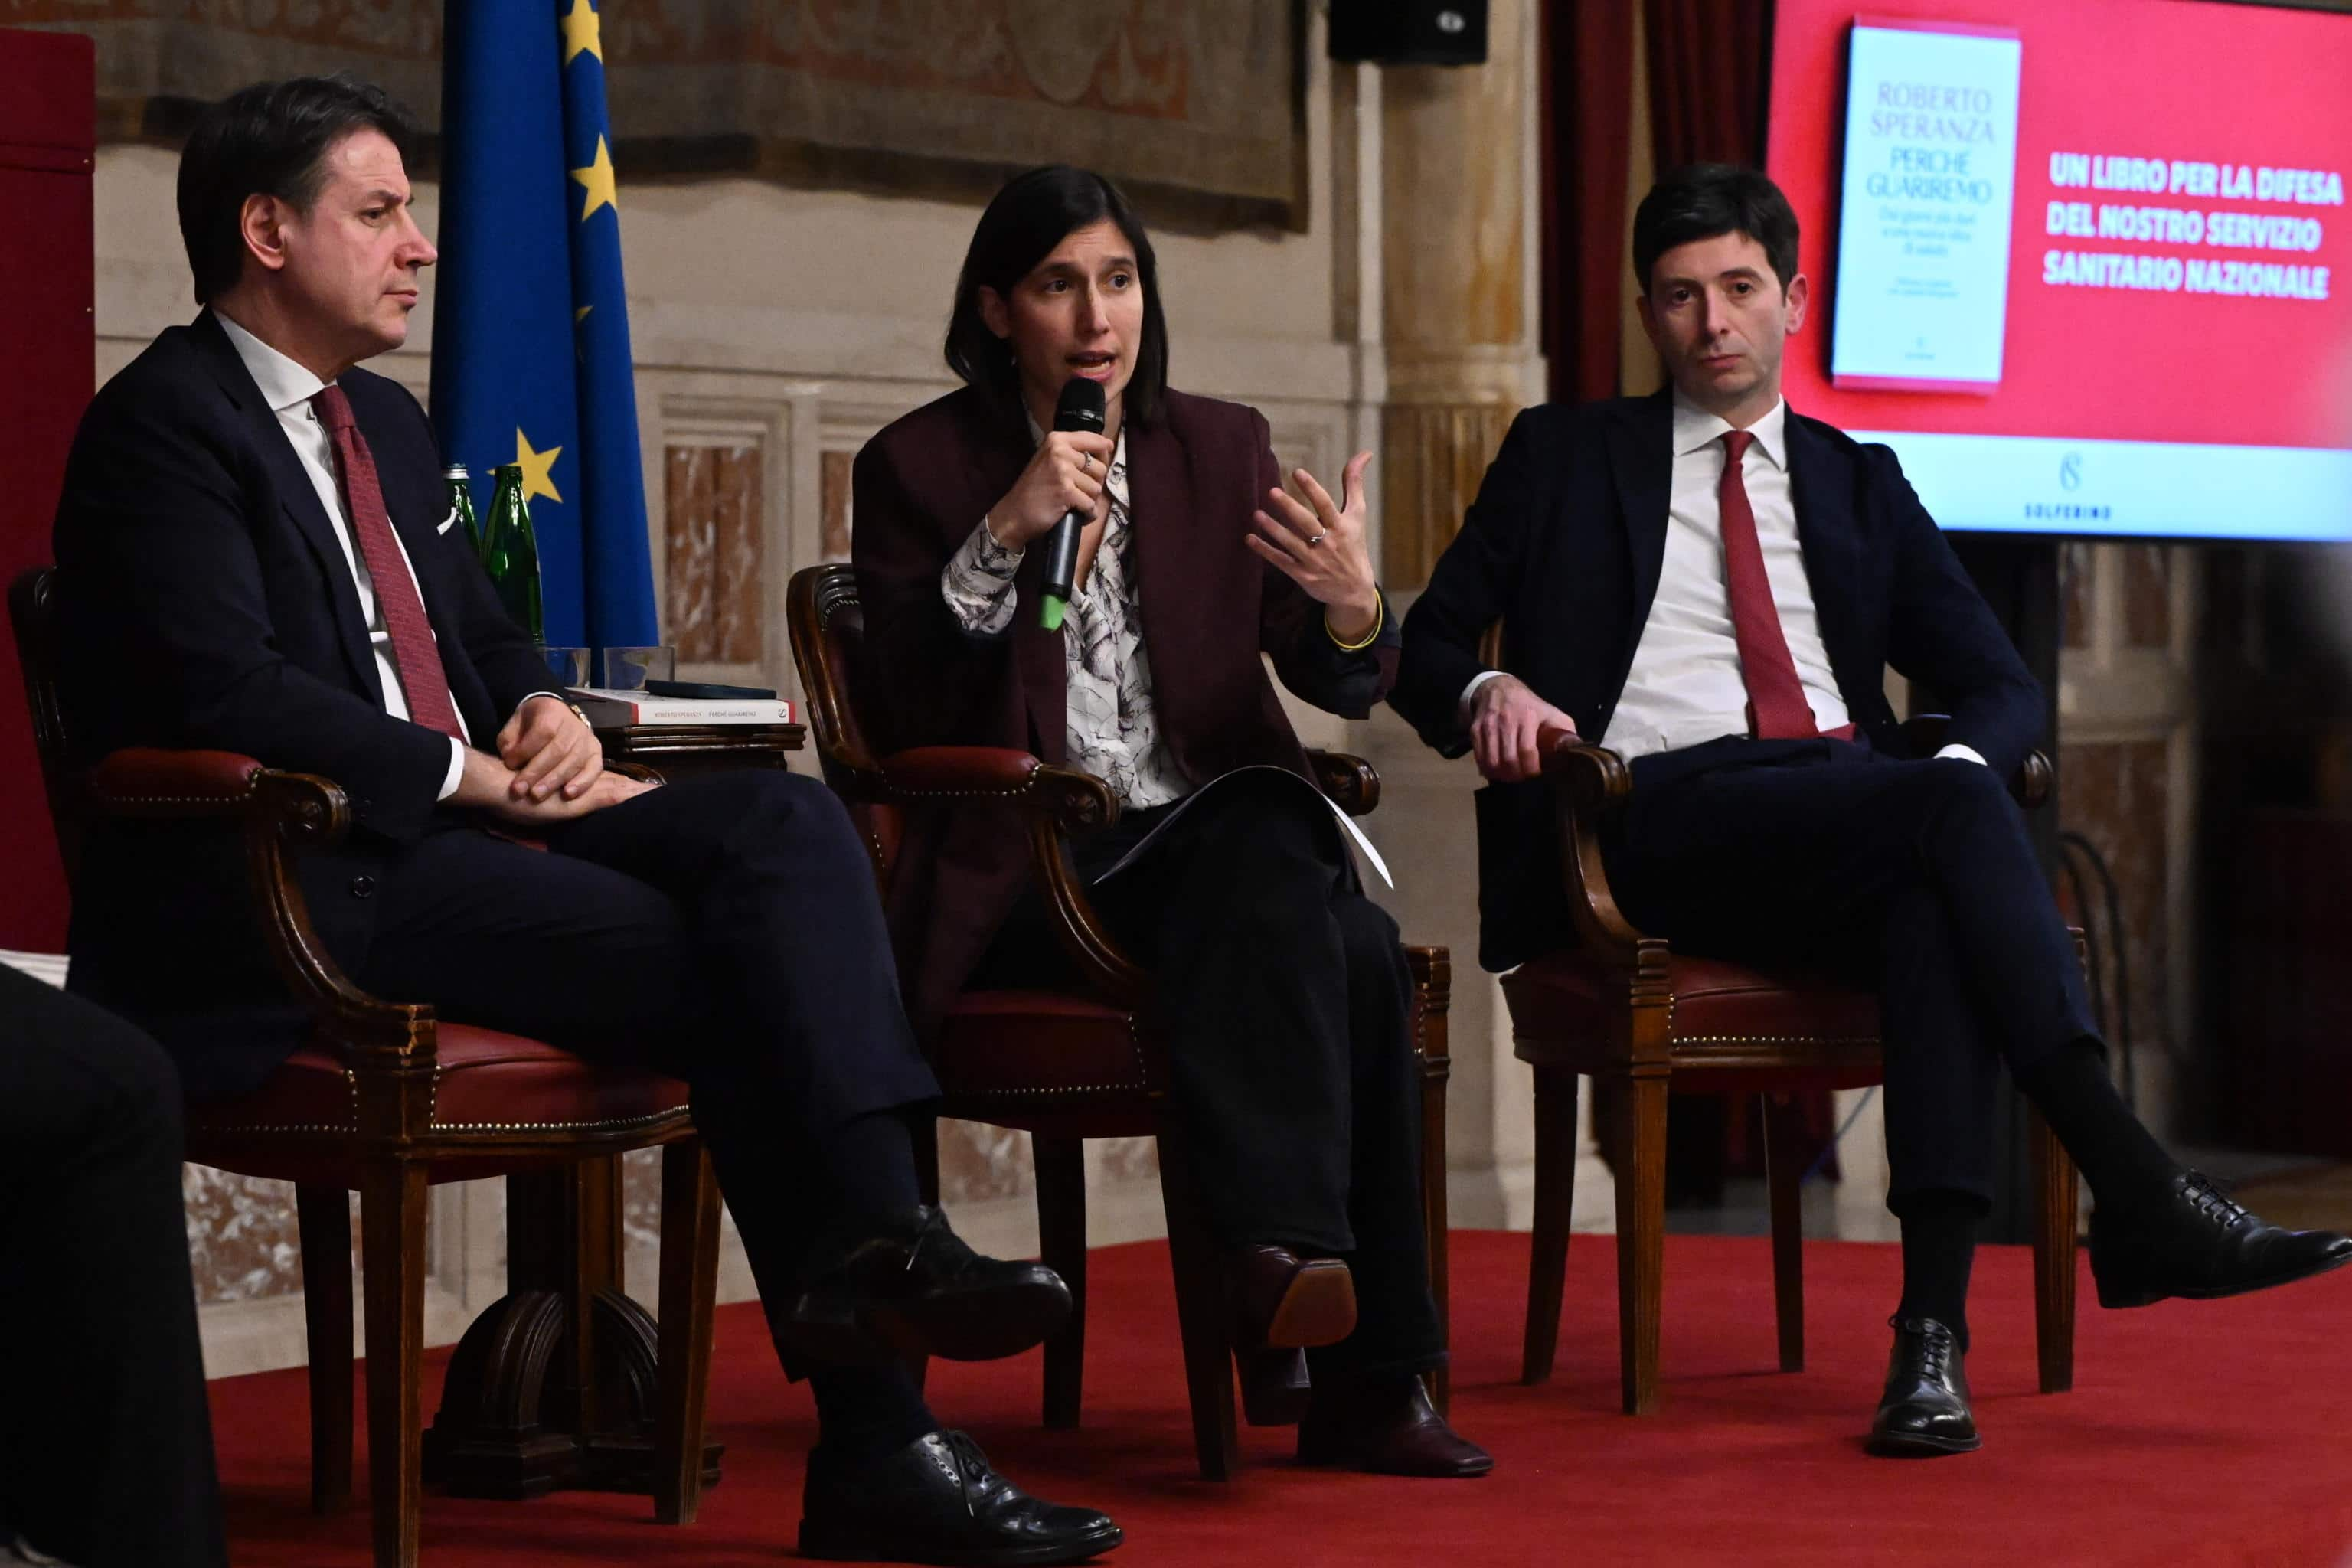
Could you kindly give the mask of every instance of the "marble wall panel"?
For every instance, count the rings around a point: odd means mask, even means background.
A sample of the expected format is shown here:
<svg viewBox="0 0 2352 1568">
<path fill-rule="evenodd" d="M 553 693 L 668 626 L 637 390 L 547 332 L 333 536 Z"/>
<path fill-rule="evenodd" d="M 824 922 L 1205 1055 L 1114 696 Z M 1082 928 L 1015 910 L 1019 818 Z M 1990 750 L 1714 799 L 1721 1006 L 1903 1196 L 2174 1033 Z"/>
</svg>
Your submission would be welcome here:
<svg viewBox="0 0 2352 1568">
<path fill-rule="evenodd" d="M 851 510 L 853 451 L 836 449 L 822 453 L 820 482 L 821 551 L 827 562 L 848 560 L 851 548 Z"/>
<path fill-rule="evenodd" d="M 982 1123 L 943 1120 L 938 1127 L 940 1191 L 944 1202 L 961 1203 L 1017 1196 L 1034 1191 L 1034 1172 L 1028 1134 Z"/>
<path fill-rule="evenodd" d="M 2087 648 L 2090 645 L 2091 605 L 2095 563 L 2094 546 L 2085 542 L 2063 542 L 2058 546 L 2061 603 L 2061 647 L 2067 648 Z"/>
<path fill-rule="evenodd" d="M 646 1249 L 657 1249 L 660 1229 L 663 1153 L 656 1148 L 633 1151 L 623 1156 L 623 1234 L 625 1255 L 632 1259 Z M 632 1272 L 631 1284 L 651 1289 L 652 1279 L 638 1280 Z"/>
<path fill-rule="evenodd" d="M 2076 907 L 2066 879 L 2059 879 L 2070 921 L 2090 929 L 2100 947 L 2112 1030 L 2117 1018 L 2116 952 L 2120 948 L 2128 970 L 2128 1010 L 2135 1040 L 2157 1038 L 2168 1030 L 2168 858 L 2167 826 L 2168 773 L 2167 743 L 2161 739 L 2072 743 L 2061 747 L 2059 805 L 2062 830 L 2080 834 L 2099 851 L 2118 888 L 2122 931 L 2112 930 L 2097 882 L 2086 875 L 2084 889 L 2095 908 L 2086 912 Z"/>
<path fill-rule="evenodd" d="M 1156 1140 L 1150 1137 L 1129 1137 L 1101 1141 L 1097 1147 L 1101 1177 L 1108 1184 L 1157 1183 L 1160 1172 Z"/>
<path fill-rule="evenodd" d="M 2163 648 L 2169 647 L 2171 633 L 2170 576 L 2176 566 L 2177 547 L 2137 543 L 2121 547 L 2124 569 L 2125 644 L 2132 647 Z"/>
<path fill-rule="evenodd" d="M 268 1299 L 299 1292 L 301 1285 L 299 1244 L 292 1184 L 238 1175 L 192 1163 L 183 1166 L 183 1188 L 192 1268 L 198 1305 Z"/>
<path fill-rule="evenodd" d="M 752 663 L 761 658 L 764 534 L 764 465 L 759 446 L 672 445 L 667 448 L 664 626 L 682 661 L 692 663 Z"/>
</svg>

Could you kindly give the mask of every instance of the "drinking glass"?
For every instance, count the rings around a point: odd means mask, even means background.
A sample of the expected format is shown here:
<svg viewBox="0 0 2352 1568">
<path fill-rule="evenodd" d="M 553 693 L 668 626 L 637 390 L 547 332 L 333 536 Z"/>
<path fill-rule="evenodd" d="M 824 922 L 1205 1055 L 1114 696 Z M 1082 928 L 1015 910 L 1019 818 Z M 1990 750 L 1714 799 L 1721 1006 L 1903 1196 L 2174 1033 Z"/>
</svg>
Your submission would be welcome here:
<svg viewBox="0 0 2352 1568">
<path fill-rule="evenodd" d="M 617 690 L 641 690 L 648 679 L 669 680 L 675 679 L 676 651 L 674 646 L 641 647 L 607 647 L 603 650 L 603 687 Z"/>
<path fill-rule="evenodd" d="M 538 651 L 558 684 L 563 687 L 585 687 L 590 681 L 591 649 L 584 647 L 561 647 L 541 646 Z"/>
</svg>

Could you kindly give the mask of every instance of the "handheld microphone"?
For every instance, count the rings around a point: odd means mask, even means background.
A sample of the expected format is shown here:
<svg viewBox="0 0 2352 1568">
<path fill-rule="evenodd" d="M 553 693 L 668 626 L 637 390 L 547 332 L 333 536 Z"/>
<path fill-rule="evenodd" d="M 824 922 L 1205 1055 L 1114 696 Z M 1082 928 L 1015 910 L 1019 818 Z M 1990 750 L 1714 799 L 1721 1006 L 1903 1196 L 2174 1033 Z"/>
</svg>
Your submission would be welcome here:
<svg viewBox="0 0 2352 1568">
<path fill-rule="evenodd" d="M 1040 622 L 1045 631 L 1059 631 L 1073 591 L 1081 531 L 1089 520 L 1087 512 L 1075 509 L 1065 513 L 1049 536 L 1041 589 Z M 1102 434 L 1106 421 L 1105 396 L 1100 383 L 1076 375 L 1066 382 L 1058 398 L 1054 429 Z"/>
</svg>

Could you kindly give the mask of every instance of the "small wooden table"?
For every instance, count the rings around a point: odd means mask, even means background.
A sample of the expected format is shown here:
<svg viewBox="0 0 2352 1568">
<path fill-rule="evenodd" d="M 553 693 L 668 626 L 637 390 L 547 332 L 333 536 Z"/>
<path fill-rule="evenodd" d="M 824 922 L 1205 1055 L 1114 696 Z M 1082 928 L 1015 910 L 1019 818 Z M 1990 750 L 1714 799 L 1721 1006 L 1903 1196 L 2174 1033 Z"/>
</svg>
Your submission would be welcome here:
<svg viewBox="0 0 2352 1568">
<path fill-rule="evenodd" d="M 622 1164 L 616 1157 L 508 1177 L 508 1293 L 470 1324 L 450 1365 L 440 1407 L 424 1445 L 428 1480 L 458 1495 L 523 1498 L 556 1489 L 651 1490 L 657 1337 L 652 1319 L 625 1290 Z M 734 768 L 782 768 L 805 743 L 805 726 L 795 724 L 728 726 L 627 726 L 599 731 L 606 761 L 636 763 L 673 777 Z M 719 1480 L 719 1445 L 706 1447 L 704 1485 Z"/>
</svg>

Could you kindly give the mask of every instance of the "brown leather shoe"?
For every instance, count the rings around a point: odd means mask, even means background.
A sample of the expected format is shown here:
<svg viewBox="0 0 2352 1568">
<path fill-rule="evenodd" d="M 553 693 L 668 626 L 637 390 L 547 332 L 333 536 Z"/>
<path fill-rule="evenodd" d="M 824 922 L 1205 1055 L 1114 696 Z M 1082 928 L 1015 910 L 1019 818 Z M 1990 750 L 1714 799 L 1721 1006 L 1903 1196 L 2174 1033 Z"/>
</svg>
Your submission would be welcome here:
<svg viewBox="0 0 2352 1568">
<path fill-rule="evenodd" d="M 1250 1426 L 1295 1426 L 1300 1422 L 1308 1405 L 1311 1387 L 1305 1352 L 1293 1346 L 1235 1351 L 1244 1419 Z"/>
<path fill-rule="evenodd" d="M 1404 1384 L 1385 1384 L 1378 1390 L 1357 1390 L 1338 1394 L 1317 1393 L 1298 1429 L 1297 1458 L 1304 1464 L 1349 1467 L 1375 1474 L 1465 1479 L 1486 1475 L 1493 1468 L 1493 1458 L 1483 1449 L 1457 1436 L 1431 1403 L 1422 1379 L 1416 1376 Z"/>
<path fill-rule="evenodd" d="M 1336 1258 L 1302 1258 L 1287 1248 L 1268 1245 L 1237 1247 L 1228 1261 L 1229 1297 L 1234 1316 L 1234 1342 L 1237 1349 L 1313 1347 L 1338 1342 L 1354 1331 L 1357 1312 L 1352 1277 L 1345 1263 Z"/>
</svg>

